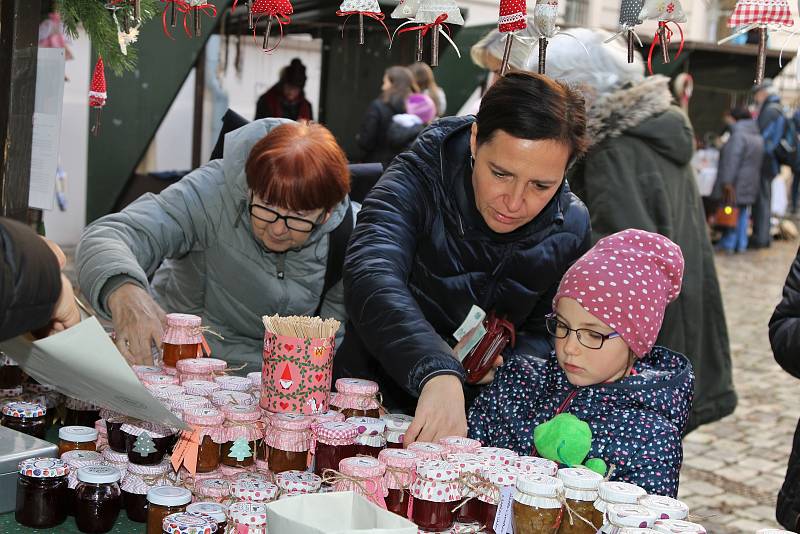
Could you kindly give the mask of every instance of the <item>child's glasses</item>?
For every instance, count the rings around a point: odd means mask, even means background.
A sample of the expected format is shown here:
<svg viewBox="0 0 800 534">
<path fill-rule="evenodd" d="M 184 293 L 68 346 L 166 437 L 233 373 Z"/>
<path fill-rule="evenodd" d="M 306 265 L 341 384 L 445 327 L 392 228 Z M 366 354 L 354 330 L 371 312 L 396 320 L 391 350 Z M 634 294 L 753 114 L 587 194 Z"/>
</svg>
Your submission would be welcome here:
<svg viewBox="0 0 800 534">
<path fill-rule="evenodd" d="M 556 338 L 561 339 L 567 338 L 571 332 L 575 332 L 577 339 L 581 345 L 590 349 L 600 349 L 606 340 L 621 337 L 617 332 L 613 332 L 607 335 L 587 328 L 572 329 L 556 317 L 554 313 L 545 317 L 546 328 L 549 333 Z"/>
</svg>

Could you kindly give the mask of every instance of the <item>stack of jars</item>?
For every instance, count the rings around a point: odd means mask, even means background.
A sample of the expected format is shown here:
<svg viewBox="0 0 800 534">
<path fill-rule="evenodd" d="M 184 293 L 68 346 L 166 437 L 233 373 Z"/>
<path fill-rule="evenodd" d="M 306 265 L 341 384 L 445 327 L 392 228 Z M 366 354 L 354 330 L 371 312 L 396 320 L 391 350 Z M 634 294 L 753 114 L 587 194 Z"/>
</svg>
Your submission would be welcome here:
<svg viewBox="0 0 800 534">
<path fill-rule="evenodd" d="M 410 498 L 410 491 L 411 485 L 416 476 L 416 465 L 419 459 L 418 455 L 412 451 L 402 449 L 386 448 L 379 455 L 379 461 L 386 465 L 385 479 L 384 483 L 387 489 L 386 504 L 388 510 L 403 517 L 407 517 Z"/>
<path fill-rule="evenodd" d="M 566 468 L 558 471 L 557 476 L 563 482 L 565 506 L 569 506 L 574 513 L 569 515 L 563 520 L 558 534 L 595 534 L 603 525 L 603 514 L 595 508 L 594 503 L 598 498 L 598 490 L 603 478 L 599 473 L 583 468 Z"/>
<path fill-rule="evenodd" d="M 176 432 L 172 429 L 158 425 L 141 421 L 130 420 L 122 424 L 120 431 L 125 435 L 126 452 L 131 463 L 142 465 L 157 465 L 163 460 L 166 454 L 170 452 L 176 441 Z"/>
<path fill-rule="evenodd" d="M 231 532 L 253 534 L 267 534 L 267 508 L 265 503 L 255 502 L 238 502 L 231 505 L 229 509 L 229 527 L 233 530 Z"/>
<path fill-rule="evenodd" d="M 170 461 L 166 460 L 159 464 L 153 465 L 141 465 L 132 463 L 128 465 L 126 474 L 122 481 L 121 488 L 127 516 L 132 521 L 143 523 L 147 523 L 147 492 L 154 487 L 169 486 L 172 482 L 170 475 L 171 470 Z"/>
</svg>

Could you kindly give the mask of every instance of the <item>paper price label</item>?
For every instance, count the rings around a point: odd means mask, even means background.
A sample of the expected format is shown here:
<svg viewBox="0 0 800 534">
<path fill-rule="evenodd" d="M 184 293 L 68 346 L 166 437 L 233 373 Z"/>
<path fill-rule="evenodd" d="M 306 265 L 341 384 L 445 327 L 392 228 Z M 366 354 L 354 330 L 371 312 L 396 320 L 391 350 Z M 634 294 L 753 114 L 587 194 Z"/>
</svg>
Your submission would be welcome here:
<svg viewBox="0 0 800 534">
<path fill-rule="evenodd" d="M 501 488 L 500 500 L 496 515 L 493 529 L 496 534 L 513 534 L 513 496 L 515 489 L 512 485 Z"/>
</svg>

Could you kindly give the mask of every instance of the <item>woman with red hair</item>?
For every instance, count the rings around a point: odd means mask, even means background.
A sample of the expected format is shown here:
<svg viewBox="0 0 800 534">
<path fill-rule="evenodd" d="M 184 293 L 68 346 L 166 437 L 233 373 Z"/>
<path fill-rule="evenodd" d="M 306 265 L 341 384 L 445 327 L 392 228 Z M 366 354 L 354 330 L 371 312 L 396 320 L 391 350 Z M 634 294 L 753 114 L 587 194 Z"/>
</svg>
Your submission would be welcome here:
<svg viewBox="0 0 800 534">
<path fill-rule="evenodd" d="M 355 211 L 348 197 L 350 178 L 346 158 L 330 131 L 318 124 L 300 124 L 281 119 L 261 119 L 226 135 L 224 157 L 199 168 L 159 194 L 146 194 L 122 211 L 102 218 L 86 229 L 76 252 L 79 284 L 101 317 L 113 320 L 118 348 L 133 363 L 151 363 L 152 345 L 160 346 L 165 311 L 199 314 L 207 326 L 225 338 L 207 337 L 214 355 L 229 361 L 260 364 L 263 341 L 262 315 L 315 315 L 345 320 L 342 283 L 334 279 L 337 269 L 329 268 L 337 255 L 333 236 L 352 229 Z"/>
</svg>

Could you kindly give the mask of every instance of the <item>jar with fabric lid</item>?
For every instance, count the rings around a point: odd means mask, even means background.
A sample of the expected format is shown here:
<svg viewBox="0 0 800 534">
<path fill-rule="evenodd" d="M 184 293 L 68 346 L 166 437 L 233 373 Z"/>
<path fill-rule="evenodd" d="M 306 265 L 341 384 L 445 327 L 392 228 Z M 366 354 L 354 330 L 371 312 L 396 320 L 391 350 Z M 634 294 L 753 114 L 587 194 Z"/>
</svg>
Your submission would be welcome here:
<svg viewBox="0 0 800 534">
<path fill-rule="evenodd" d="M 481 443 L 480 441 L 469 438 L 457 436 L 452 436 L 439 439 L 438 444 L 445 447 L 446 453 L 444 454 L 457 453 L 476 453 L 481 447 Z"/>
<path fill-rule="evenodd" d="M 278 488 L 275 484 L 268 482 L 244 478 L 240 478 L 232 482 L 230 486 L 230 493 L 237 501 L 244 501 L 266 503 L 274 501 L 278 495 Z"/>
<path fill-rule="evenodd" d="M 699 524 L 682 520 L 656 520 L 653 527 L 653 530 L 662 534 L 707 534 L 706 528 Z"/>
<path fill-rule="evenodd" d="M 189 409 L 202 408 L 212 408 L 212 404 L 207 398 L 196 395 L 185 394 L 183 395 L 179 395 L 168 400 L 167 405 L 173 413 L 182 413 Z"/>
<path fill-rule="evenodd" d="M 210 397 L 215 393 L 221 390 L 221 387 L 216 382 L 208 380 L 188 380 L 182 382 L 182 386 L 185 390 L 186 394 L 204 397 Z M 197 360 L 182 360 L 188 362 Z"/>
<path fill-rule="evenodd" d="M 94 428 L 75 426 L 66 426 L 59 429 L 59 442 L 58 447 L 60 456 L 69 451 L 76 450 L 81 450 L 96 451 L 96 441 L 98 437 L 98 431 Z"/>
<path fill-rule="evenodd" d="M 39 404 L 45 407 L 46 411 L 45 418 L 49 428 L 59 423 L 59 408 L 64 400 L 64 396 L 57 392 L 50 392 L 42 393 L 30 391 L 26 391 L 20 396 L 18 396 L 19 400 L 32 403 Z M 0 404 L 4 403 L 2 390 L 0 392 Z"/>
<path fill-rule="evenodd" d="M 286 471 L 275 475 L 275 484 L 282 493 L 287 493 L 306 494 L 319 492 L 322 484 L 322 478 L 313 473 L 302 471 Z"/>
<path fill-rule="evenodd" d="M 107 440 L 109 447 L 114 451 L 118 453 L 127 453 L 127 435 L 122 432 L 122 425 L 131 422 L 132 419 L 122 415 L 116 414 L 106 414 L 105 420 L 106 424 Z"/>
<path fill-rule="evenodd" d="M 329 471 L 324 478 L 328 483 L 333 482 L 333 491 L 352 491 L 361 495 L 381 508 L 386 509 L 385 499 L 388 494 L 384 481 L 386 466 L 376 458 L 359 456 L 344 459 L 340 462 L 338 473 Z"/>
<path fill-rule="evenodd" d="M 345 422 L 346 418 L 343 413 L 333 410 L 327 410 L 329 411 L 313 414 L 309 416 L 313 419 L 315 424 L 321 424 L 327 422 Z"/>
<path fill-rule="evenodd" d="M 494 525 L 502 491 L 505 488 L 514 488 L 516 484 L 516 480 L 518 475 L 516 469 L 512 466 L 500 468 L 490 468 L 483 472 L 488 484 L 479 485 L 476 499 L 479 503 L 479 523 L 484 527 L 484 531 L 490 534 L 494 534 Z"/>
<path fill-rule="evenodd" d="M 149 465 L 156 465 L 160 463 L 174 442 L 173 437 L 175 432 L 169 428 L 140 421 L 135 422 L 131 421 L 122 425 L 121 431 L 126 434 L 126 450 L 129 460 L 132 464 Z"/>
<path fill-rule="evenodd" d="M 493 447 L 482 447 L 475 452 L 484 462 L 488 467 L 501 467 L 510 465 L 514 465 L 519 457 L 517 453 L 509 449 Z"/>
<path fill-rule="evenodd" d="M 411 520 L 418 525 L 420 529 L 429 532 L 441 532 L 449 530 L 454 524 L 455 516 L 453 509 L 457 506 L 461 496 L 461 488 L 459 482 L 460 472 L 456 465 L 440 460 L 431 460 L 418 462 L 417 469 L 417 477 L 411 487 L 411 493 L 414 498 L 412 515 Z"/>
<path fill-rule="evenodd" d="M 389 413 L 380 417 L 386 424 L 386 430 L 385 435 L 387 443 L 387 448 L 402 449 L 404 445 L 404 436 L 413 421 L 413 417 L 403 414 L 396 414 Z"/>
<path fill-rule="evenodd" d="M 189 358 L 198 358 L 202 353 L 202 319 L 196 315 L 176 313 L 166 314 L 166 326 L 162 340 L 163 344 L 162 357 L 164 367 L 176 367 L 177 361 Z"/>
<path fill-rule="evenodd" d="M 64 426 L 77 426 L 94 427 L 95 422 L 100 419 L 99 412 L 100 408 L 94 404 L 70 397 L 66 397 L 65 404 L 66 409 Z"/>
<path fill-rule="evenodd" d="M 227 523 L 227 515 L 228 507 L 222 504 L 214 502 L 195 502 L 187 506 L 186 512 L 192 514 L 201 514 L 211 518 L 217 523 L 217 534 L 224 534 Z"/>
<path fill-rule="evenodd" d="M 0 353 L 0 389 L 10 389 L 18 387 L 22 385 L 24 376 L 22 371 L 15 360 L 3 353 Z"/>
<path fill-rule="evenodd" d="M 357 452 L 356 439 L 359 434 L 358 427 L 352 423 L 342 422 L 324 422 L 313 428 L 316 437 L 314 449 L 314 473 L 321 476 L 329 469 L 338 470 L 339 462 L 345 458 L 356 456 Z"/>
<path fill-rule="evenodd" d="M 199 431 L 198 439 L 199 444 L 196 469 L 198 473 L 205 473 L 213 471 L 220 465 L 221 444 L 225 442 L 225 436 L 222 427 L 226 416 L 219 410 L 212 408 L 196 408 L 184 410 L 184 421 Z"/>
<path fill-rule="evenodd" d="M 47 410 L 43 405 L 36 403 L 31 403 L 20 401 L 15 401 L 4 404 L 2 408 L 2 418 L 0 418 L 0 425 L 43 440 L 49 427 L 46 417 Z"/>
<path fill-rule="evenodd" d="M 598 497 L 594 504 L 595 509 L 604 517 L 609 504 L 637 504 L 639 498 L 646 495 L 646 491 L 642 488 L 633 484 L 622 482 L 610 481 L 606 481 L 599 484 Z"/>
<path fill-rule="evenodd" d="M 149 465 L 129 464 L 126 475 L 122 481 L 121 488 L 127 516 L 132 521 L 143 523 L 147 523 L 148 507 L 147 494 L 150 488 L 170 485 L 171 481 L 168 475 L 171 465 L 166 459 L 161 464 Z"/>
<path fill-rule="evenodd" d="M 518 476 L 513 505 L 513 522 L 515 534 L 542 534 L 555 532 L 561 518 L 562 507 L 560 496 L 563 489 L 563 483 L 560 479 L 539 474 L 526 474 Z"/>
<path fill-rule="evenodd" d="M 408 445 L 407 449 L 415 452 L 419 456 L 420 460 L 443 460 L 448 453 L 447 447 L 434 443 L 417 441 Z"/>
<path fill-rule="evenodd" d="M 129 462 L 126 453 L 119 453 L 110 448 L 106 448 L 101 454 L 103 463 L 113 466 L 120 470 L 122 479 L 125 476 Z"/>
<path fill-rule="evenodd" d="M 367 417 L 376 418 L 380 417 L 379 387 L 377 383 L 369 380 L 350 378 L 339 378 L 335 384 L 336 392 L 331 394 L 330 405 L 344 414 L 346 418 L 357 417 Z"/>
<path fill-rule="evenodd" d="M 267 447 L 268 463 L 270 470 L 274 473 L 292 470 L 306 470 L 308 462 L 308 455 L 312 443 L 311 418 L 298 414 L 284 413 L 286 414 L 274 414 L 271 418 L 271 426 L 265 437 L 264 441 Z"/>
<path fill-rule="evenodd" d="M 16 494 L 15 520 L 22 525 L 33 528 L 51 528 L 59 525 L 64 522 L 67 516 L 68 499 L 67 494 L 67 476 L 69 472 L 69 468 L 64 461 L 52 458 L 30 458 L 19 463 L 18 474 Z"/>
<path fill-rule="evenodd" d="M 219 528 L 217 522 L 210 516 L 200 513 L 184 511 L 167 515 L 163 519 L 158 534 L 213 534 L 218 533 Z"/>
<path fill-rule="evenodd" d="M 419 459 L 418 455 L 412 451 L 401 449 L 391 449 L 387 448 L 380 452 L 378 460 L 386 465 L 384 483 L 387 489 L 386 504 L 388 510 L 403 517 L 407 517 L 407 513 L 410 499 L 410 491 L 411 485 L 416 475 L 416 464 Z"/>
<path fill-rule="evenodd" d="M 10 402 L 13 400 L 24 400 L 27 402 L 32 402 L 27 399 L 22 399 L 24 392 L 23 386 L 15 387 L 0 389 L 0 403 Z"/>
<path fill-rule="evenodd" d="M 264 427 L 260 420 L 261 412 L 257 406 L 232 405 L 222 407 L 222 411 L 225 416 L 225 420 L 222 432 L 225 440 L 221 449 L 221 460 L 223 464 L 232 467 L 249 467 L 254 464 L 258 442 L 264 438 Z"/>
<path fill-rule="evenodd" d="M 447 454 L 447 461 L 457 466 L 460 470 L 461 475 L 459 481 L 461 503 L 458 508 L 456 518 L 457 522 L 467 524 L 476 524 L 481 522 L 484 512 L 482 503 L 477 499 L 478 495 L 475 488 L 485 488 L 489 483 L 483 474 L 486 468 L 484 462 L 475 455 L 467 453 Z"/>
<path fill-rule="evenodd" d="M 260 371 L 249 372 L 246 376 L 251 383 L 251 389 L 255 391 L 256 390 L 260 390 L 262 383 L 262 372 Z"/>
<path fill-rule="evenodd" d="M 188 358 L 177 361 L 176 366 L 177 375 L 181 384 L 183 384 L 187 381 L 213 381 L 213 364 L 206 361 L 208 359 L 202 358 Z"/>
<path fill-rule="evenodd" d="M 603 517 L 594 506 L 594 502 L 598 499 L 598 486 L 603 482 L 603 478 L 600 474 L 585 468 L 566 468 L 558 471 L 557 477 L 563 481 L 565 504 L 573 513 L 564 515 L 558 534 L 594 534 L 602 527 Z"/>
<path fill-rule="evenodd" d="M 229 508 L 229 525 L 236 534 L 267 534 L 267 508 L 266 504 L 258 502 L 238 502 L 232 504 Z"/>
<path fill-rule="evenodd" d="M 655 513 L 642 506 L 634 504 L 608 504 L 604 519 L 604 524 L 599 532 L 606 534 L 618 534 L 621 529 L 626 528 L 649 528 L 653 526 L 657 518 Z"/>
<path fill-rule="evenodd" d="M 200 480 L 195 479 L 194 490 L 197 496 L 205 500 L 220 503 L 227 502 L 231 494 L 230 488 L 231 482 L 223 478 L 208 478 Z"/>
<path fill-rule="evenodd" d="M 163 401 L 167 401 L 178 396 L 186 394 L 186 390 L 182 385 L 174 384 L 149 384 L 145 383 L 144 387 L 156 398 Z"/>
<path fill-rule="evenodd" d="M 75 519 L 78 529 L 85 533 L 104 533 L 112 530 L 121 510 L 122 504 L 121 490 L 118 484 L 122 474 L 115 467 L 103 465 L 83 466 L 78 471 L 78 484 L 75 490 Z"/>
<path fill-rule="evenodd" d="M 542 474 L 548 476 L 556 476 L 559 470 L 557 463 L 551 460 L 543 458 L 527 456 L 521 456 L 514 459 L 511 464 L 513 466 L 521 473 L 534 474 Z"/>
<path fill-rule="evenodd" d="M 359 433 L 356 439 L 356 454 L 370 456 L 377 458 L 379 454 L 386 446 L 385 429 L 386 429 L 385 422 L 380 419 L 369 417 L 350 417 L 345 421 L 356 426 Z"/>
<path fill-rule="evenodd" d="M 148 504 L 147 517 L 147 534 L 161 534 L 162 522 L 168 515 L 184 512 L 192 500 L 192 495 L 191 491 L 185 488 L 165 485 L 152 488 L 148 490 L 146 495 Z"/>
<path fill-rule="evenodd" d="M 638 498 L 638 504 L 648 509 L 656 514 L 657 519 L 662 520 L 668 519 L 685 520 L 689 514 L 689 509 L 688 505 L 678 500 L 669 497 L 656 495 L 646 495 Z"/>
<path fill-rule="evenodd" d="M 214 406 L 221 407 L 228 405 L 236 405 L 257 406 L 257 403 L 253 395 L 247 392 L 225 390 L 221 390 L 211 394 L 211 401 Z"/>
<path fill-rule="evenodd" d="M 252 385 L 251 381 L 245 377 L 227 375 L 225 376 L 217 376 L 213 379 L 220 387 L 224 391 L 247 392 L 251 389 Z"/>
<path fill-rule="evenodd" d="M 95 451 L 89 451 L 75 450 L 64 453 L 61 458 L 69 468 L 69 472 L 67 476 L 67 494 L 68 502 L 67 513 L 74 516 L 75 508 L 75 490 L 78 484 L 78 480 L 77 475 L 80 468 L 92 465 L 101 465 L 103 462 L 101 454 Z"/>
<path fill-rule="evenodd" d="M 154 386 L 159 385 L 180 385 L 178 377 L 173 375 L 163 374 L 146 374 L 142 379 L 143 384 L 146 386 L 150 385 Z"/>
<path fill-rule="evenodd" d="M 163 368 L 159 366 L 133 365 L 131 368 L 136 375 L 139 380 L 142 381 L 143 377 L 148 374 L 165 374 Z"/>
</svg>

